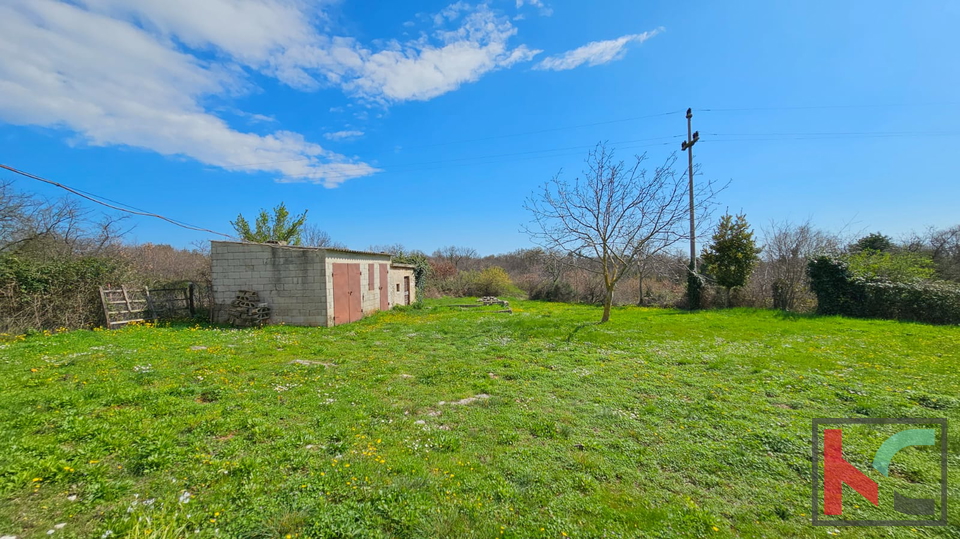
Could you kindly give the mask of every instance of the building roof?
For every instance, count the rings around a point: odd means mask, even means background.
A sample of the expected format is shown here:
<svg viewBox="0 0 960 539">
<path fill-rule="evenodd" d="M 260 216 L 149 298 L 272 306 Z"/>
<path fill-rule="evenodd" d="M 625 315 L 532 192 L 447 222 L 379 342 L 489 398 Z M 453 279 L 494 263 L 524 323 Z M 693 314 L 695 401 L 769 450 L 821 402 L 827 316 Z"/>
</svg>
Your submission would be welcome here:
<svg viewBox="0 0 960 539">
<path fill-rule="evenodd" d="M 319 247 L 313 247 L 286 245 L 271 243 L 263 243 L 243 241 L 233 241 L 211 240 L 211 243 L 227 243 L 249 245 L 266 246 L 274 248 L 299 250 L 322 251 L 330 251 L 342 253 L 369 255 L 384 256 L 391 257 L 391 253 L 354 250 L 341 248 Z"/>
</svg>

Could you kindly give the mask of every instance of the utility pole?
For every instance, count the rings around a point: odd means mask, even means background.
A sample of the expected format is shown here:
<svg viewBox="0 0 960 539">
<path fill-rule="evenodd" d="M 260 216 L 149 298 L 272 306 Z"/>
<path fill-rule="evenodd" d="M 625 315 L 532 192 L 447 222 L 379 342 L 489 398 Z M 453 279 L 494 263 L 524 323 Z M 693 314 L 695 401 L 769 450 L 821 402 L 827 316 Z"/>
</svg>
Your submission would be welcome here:
<svg viewBox="0 0 960 539">
<path fill-rule="evenodd" d="M 692 148 L 699 139 L 699 132 L 692 132 L 692 109 L 688 108 L 686 114 L 688 133 L 688 137 L 686 141 L 682 142 L 681 149 L 688 152 L 689 193 L 690 231 L 690 272 L 697 273 L 696 254 L 695 217 L 694 185 L 693 180 L 694 173 L 693 168 L 693 157 Z"/>
</svg>

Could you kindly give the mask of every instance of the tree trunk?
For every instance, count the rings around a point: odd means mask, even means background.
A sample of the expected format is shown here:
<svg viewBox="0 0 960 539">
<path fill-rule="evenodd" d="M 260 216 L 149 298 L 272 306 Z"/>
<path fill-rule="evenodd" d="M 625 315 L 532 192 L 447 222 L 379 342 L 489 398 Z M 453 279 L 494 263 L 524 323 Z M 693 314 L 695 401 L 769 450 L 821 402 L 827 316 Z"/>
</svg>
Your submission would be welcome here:
<svg viewBox="0 0 960 539">
<path fill-rule="evenodd" d="M 610 317 L 611 310 L 613 298 L 613 288 L 608 288 L 605 293 L 604 300 L 604 308 L 602 318 L 600 322 L 603 323 L 609 321 Z"/>
<path fill-rule="evenodd" d="M 643 287 L 643 273 L 642 271 L 638 273 L 638 290 L 639 296 L 637 306 L 644 306 Z"/>
</svg>

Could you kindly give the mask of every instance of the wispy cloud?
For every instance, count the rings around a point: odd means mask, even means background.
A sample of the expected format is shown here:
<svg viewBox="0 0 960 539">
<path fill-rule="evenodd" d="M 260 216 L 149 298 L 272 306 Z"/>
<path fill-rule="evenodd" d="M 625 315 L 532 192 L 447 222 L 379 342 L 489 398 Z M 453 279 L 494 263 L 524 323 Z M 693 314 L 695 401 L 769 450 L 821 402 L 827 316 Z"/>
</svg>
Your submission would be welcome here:
<svg viewBox="0 0 960 539">
<path fill-rule="evenodd" d="M 444 9 L 431 19 L 436 26 L 432 34 L 404 42 L 394 40 L 386 42 L 376 49 L 366 46 L 349 37 L 319 38 L 315 44 L 288 48 L 273 61 L 275 77 L 293 87 L 309 90 L 332 84 L 340 87 L 349 95 L 370 102 L 385 104 L 407 101 L 422 101 L 431 99 L 457 89 L 462 85 L 476 81 L 485 74 L 531 60 L 540 52 L 524 45 L 512 46 L 508 42 L 518 32 L 507 17 L 497 14 L 485 5 L 473 6 L 459 2 Z"/>
<path fill-rule="evenodd" d="M 121 145 L 147 149 L 164 155 L 188 157 L 206 164 L 231 170 L 269 172 L 289 181 L 312 181 L 332 188 L 349 179 L 377 173 L 378 168 L 328 150 L 296 133 L 281 129 L 264 135 L 237 130 L 203 106 L 212 96 L 228 97 L 243 91 L 248 82 L 228 63 L 207 62 L 179 49 L 161 35 L 147 31 L 145 23 L 138 24 L 72 4 L 47 0 L 11 0 L 0 5 L 0 120 L 17 125 L 37 125 L 64 128 L 77 134 L 84 143 L 97 146 Z M 269 35 L 254 35 L 250 43 L 215 31 L 222 22 L 219 17 L 191 18 L 188 8 L 179 21 L 174 3 L 192 7 L 201 3 L 182 1 L 123 0 L 125 5 L 170 9 L 150 22 L 160 29 L 179 22 L 185 36 L 199 44 L 201 35 L 216 35 L 240 57 L 263 62 L 275 45 Z M 243 14 L 224 24 L 241 24 L 253 18 L 265 21 L 267 11 Z M 86 0 L 86 6 L 110 8 L 108 0 Z M 188 25 L 203 25 L 208 20 L 220 21 L 212 28 Z"/>
<path fill-rule="evenodd" d="M 359 130 L 343 130 L 345 131 L 340 131 L 329 133 L 324 134 L 324 138 L 331 140 L 338 140 L 351 139 L 361 137 L 364 135 L 364 132 Z"/>
<path fill-rule="evenodd" d="M 542 0 L 516 0 L 515 4 L 517 9 L 521 9 L 525 4 L 533 7 L 538 8 L 540 14 L 548 17 L 553 14 L 553 9 L 545 4 Z M 522 15 L 518 15 L 519 19 L 515 18 L 515 20 L 522 20 Z"/>
<path fill-rule="evenodd" d="M 336 87 L 355 102 L 377 108 L 403 102 L 430 100 L 478 80 L 487 74 L 533 60 L 541 51 L 516 42 L 517 30 L 509 17 L 485 4 L 454 3 L 434 14 L 417 18 L 430 28 L 413 39 L 360 41 L 353 37 L 333 34 L 320 0 L 0 0 L 0 121 L 20 125 L 39 125 L 66 129 L 90 145 L 139 147 L 169 156 L 184 156 L 223 169 L 272 173 L 287 182 L 308 181 L 334 187 L 347 180 L 377 173 L 378 169 L 357 159 L 331 151 L 297 133 L 285 130 L 269 116 L 231 110 L 231 99 L 256 90 L 251 73 L 266 75 L 302 92 Z M 627 42 L 640 42 L 654 35 L 656 31 L 588 45 L 538 63 L 537 69 L 570 69 L 587 62 L 591 66 L 621 57 Z M 360 135 L 358 130 L 346 129 L 325 135 L 326 140 L 340 140 Z M 220 117 L 218 111 L 246 118 L 239 128 Z M 542 0 L 517 0 L 517 5 L 549 10 Z"/>
<path fill-rule="evenodd" d="M 596 41 L 566 52 L 545 58 L 534 66 L 534 69 L 559 71 L 573 69 L 582 65 L 594 66 L 608 63 L 623 58 L 627 51 L 627 45 L 631 43 L 642 43 L 665 30 L 661 27 L 654 30 L 636 34 L 626 35 L 616 39 L 603 41 Z"/>
</svg>

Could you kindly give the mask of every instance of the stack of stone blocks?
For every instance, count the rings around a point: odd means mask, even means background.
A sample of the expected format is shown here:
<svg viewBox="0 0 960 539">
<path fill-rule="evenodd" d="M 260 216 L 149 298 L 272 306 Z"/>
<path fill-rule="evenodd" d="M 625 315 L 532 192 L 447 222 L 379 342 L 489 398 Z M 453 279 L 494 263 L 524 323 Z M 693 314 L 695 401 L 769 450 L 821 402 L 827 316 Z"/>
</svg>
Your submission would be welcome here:
<svg viewBox="0 0 960 539">
<path fill-rule="evenodd" d="M 259 295 L 256 291 L 240 290 L 227 312 L 227 321 L 232 324 L 239 327 L 246 327 L 255 326 L 260 327 L 264 325 L 270 317 L 270 308 L 268 303 L 260 301 Z"/>
</svg>

